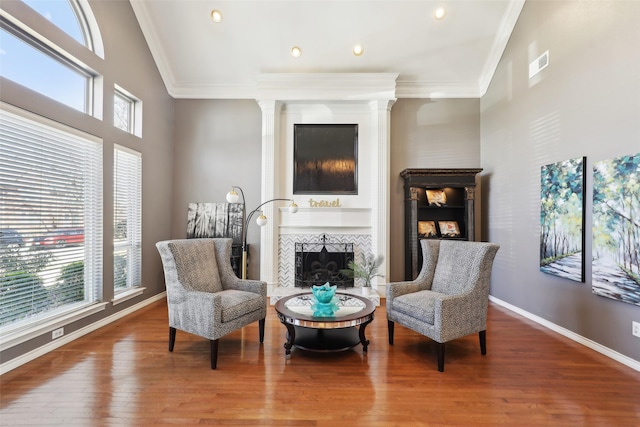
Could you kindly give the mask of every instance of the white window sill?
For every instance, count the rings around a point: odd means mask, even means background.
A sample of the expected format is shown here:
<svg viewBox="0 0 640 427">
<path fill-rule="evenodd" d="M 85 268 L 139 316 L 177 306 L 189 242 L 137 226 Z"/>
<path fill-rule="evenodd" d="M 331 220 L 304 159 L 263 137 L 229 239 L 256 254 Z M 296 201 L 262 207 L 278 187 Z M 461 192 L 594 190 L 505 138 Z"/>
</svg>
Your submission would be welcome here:
<svg viewBox="0 0 640 427">
<path fill-rule="evenodd" d="M 87 317 L 104 310 L 108 303 L 103 302 L 90 305 L 57 317 L 34 326 L 8 333 L 0 336 L 0 346 L 2 350 L 8 349 L 59 328 L 76 321 Z"/>
<path fill-rule="evenodd" d="M 118 294 L 114 296 L 114 297 L 111 301 L 114 306 L 124 302 L 140 295 L 141 295 L 146 288 L 144 287 L 137 287 L 132 289 Z"/>
</svg>

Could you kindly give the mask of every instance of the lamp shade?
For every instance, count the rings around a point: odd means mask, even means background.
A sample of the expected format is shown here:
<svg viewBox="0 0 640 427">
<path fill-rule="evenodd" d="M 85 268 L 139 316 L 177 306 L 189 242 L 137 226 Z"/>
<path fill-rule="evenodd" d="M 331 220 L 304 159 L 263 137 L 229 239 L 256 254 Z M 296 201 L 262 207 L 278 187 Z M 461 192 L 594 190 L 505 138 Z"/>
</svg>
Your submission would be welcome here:
<svg viewBox="0 0 640 427">
<path fill-rule="evenodd" d="M 261 212 L 260 216 L 256 219 L 256 223 L 260 226 L 262 227 L 262 226 L 266 225 L 267 221 L 267 217 Z"/>
<path fill-rule="evenodd" d="M 289 205 L 289 212 L 292 213 L 296 213 L 298 210 L 298 205 L 293 202 Z"/>
<path fill-rule="evenodd" d="M 237 192 L 236 192 L 234 188 L 232 188 L 231 191 L 228 192 L 226 196 L 226 200 L 230 203 L 235 203 L 239 200 L 239 196 Z"/>
</svg>

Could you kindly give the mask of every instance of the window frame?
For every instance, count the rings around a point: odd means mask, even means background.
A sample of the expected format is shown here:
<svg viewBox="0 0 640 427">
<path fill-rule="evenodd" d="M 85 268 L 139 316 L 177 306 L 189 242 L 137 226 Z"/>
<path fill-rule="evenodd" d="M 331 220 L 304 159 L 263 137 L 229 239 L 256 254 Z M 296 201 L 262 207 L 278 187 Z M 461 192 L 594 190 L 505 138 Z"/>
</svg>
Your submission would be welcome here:
<svg viewBox="0 0 640 427">
<path fill-rule="evenodd" d="M 0 8 L 0 27 L 10 35 L 16 38 L 46 57 L 56 62 L 83 77 L 85 81 L 84 86 L 84 108 L 81 112 L 95 117 L 100 108 L 94 104 L 97 97 L 96 92 L 99 88 L 98 81 L 100 77 L 96 71 L 66 51 L 53 41 L 45 37 L 27 25 Z M 85 32 L 84 39 L 89 40 L 94 38 L 87 31 L 91 27 L 87 21 L 85 13 L 78 15 L 77 11 L 82 9 L 77 2 L 71 0 L 70 4 L 75 5 L 74 10 L 79 21 L 81 29 Z M 49 99 L 53 100 L 77 111 L 77 109 L 62 100 L 52 97 L 32 87 L 3 76 L 4 78 L 29 89 Z M 33 14 L 42 17 L 39 13 L 23 3 L 19 2 Z M 60 33 L 72 37 L 67 33 L 56 26 Z"/>
<path fill-rule="evenodd" d="M 93 210 L 93 214 L 99 217 L 94 218 L 96 237 L 93 247 L 88 256 L 86 250 L 82 261 L 92 260 L 96 263 L 84 268 L 86 273 L 88 267 L 94 271 L 91 277 L 95 281 L 89 288 L 93 292 L 92 300 L 79 302 L 59 307 L 4 326 L 0 327 L 0 346 L 4 349 L 10 348 L 39 336 L 46 332 L 74 321 L 82 319 L 104 310 L 108 303 L 102 301 L 103 297 L 103 259 L 102 255 L 104 246 L 103 235 L 103 224 L 104 208 L 102 204 L 103 184 L 103 171 L 104 158 L 101 147 L 99 151 L 100 166 L 93 176 L 96 199 L 98 203 Z M 82 139 L 103 146 L 103 140 L 79 130 L 0 101 L 0 112 L 12 114 L 20 119 L 30 121 L 38 126 L 50 128 L 57 133 L 63 132 L 77 139 Z"/>
<path fill-rule="evenodd" d="M 113 224 L 114 234 L 113 238 L 114 280 L 113 285 L 114 297 L 112 301 L 114 305 L 141 294 L 145 288 L 142 284 L 142 153 L 118 144 L 114 144 L 113 179 Z M 127 250 L 126 263 L 126 286 L 119 291 L 116 287 L 116 270 L 118 266 L 116 258 L 123 249 Z M 117 211 L 121 206 L 118 201 L 119 196 L 127 200 L 124 204 L 125 211 L 124 216 L 127 220 L 126 237 L 122 243 L 116 242 L 118 222 L 121 216 Z M 134 162 L 136 163 L 134 167 L 122 171 L 127 175 L 124 180 L 136 180 L 132 186 L 130 181 L 121 192 L 117 183 L 120 165 L 126 167 Z M 123 156 L 124 165 L 118 162 L 119 156 Z"/>
</svg>

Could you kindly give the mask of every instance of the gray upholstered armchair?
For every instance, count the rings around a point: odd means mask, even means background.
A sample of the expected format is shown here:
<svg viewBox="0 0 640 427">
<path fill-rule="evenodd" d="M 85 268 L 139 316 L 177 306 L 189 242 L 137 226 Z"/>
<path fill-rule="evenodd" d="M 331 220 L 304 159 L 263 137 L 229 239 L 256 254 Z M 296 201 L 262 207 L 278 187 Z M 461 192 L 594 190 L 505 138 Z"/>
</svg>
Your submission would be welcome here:
<svg viewBox="0 0 640 427">
<path fill-rule="evenodd" d="M 163 241 L 156 244 L 162 259 L 166 283 L 169 324 L 169 351 L 173 351 L 177 329 L 209 339 L 211 351 L 211 368 L 216 369 L 219 338 L 258 320 L 259 322 L 259 341 L 263 343 L 267 301 L 267 283 L 254 280 L 241 280 L 233 272 L 230 261 L 232 239 L 223 238 L 187 239 Z"/>
<path fill-rule="evenodd" d="M 499 248 L 497 244 L 478 242 L 435 240 L 421 240 L 423 259 L 421 271 L 415 280 L 388 284 L 386 298 L 388 323 L 389 343 L 393 344 L 395 322 L 430 338 L 437 343 L 438 369 L 441 373 L 444 369 L 444 343 L 477 332 L 480 340 L 481 353 L 486 355 L 486 323 L 491 271 L 494 258 Z"/>
</svg>

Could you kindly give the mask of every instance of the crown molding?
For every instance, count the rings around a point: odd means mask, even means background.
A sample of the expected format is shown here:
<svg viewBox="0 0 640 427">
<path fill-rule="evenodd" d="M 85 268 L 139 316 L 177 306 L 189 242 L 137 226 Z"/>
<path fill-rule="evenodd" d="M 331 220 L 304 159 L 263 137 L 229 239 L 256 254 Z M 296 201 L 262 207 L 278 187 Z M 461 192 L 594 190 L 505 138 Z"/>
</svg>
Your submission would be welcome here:
<svg viewBox="0 0 640 427">
<path fill-rule="evenodd" d="M 146 1 L 138 0 L 130 0 L 129 2 L 133 10 L 151 53 L 167 90 L 170 95 L 175 97 L 173 93 L 176 85 L 173 71 L 160 41 L 161 40 L 153 24 L 148 10 Z"/>
<path fill-rule="evenodd" d="M 482 97 L 487 91 L 502 56 L 525 3 L 525 0 L 511 0 L 508 4 L 507 9 L 500 24 L 499 28 L 480 76 L 479 83 L 479 97 Z"/>
<path fill-rule="evenodd" d="M 399 74 L 393 73 L 263 73 L 258 76 L 256 99 L 274 99 L 291 101 L 316 100 L 367 101 L 377 99 L 396 99 L 396 80 Z"/>
</svg>

